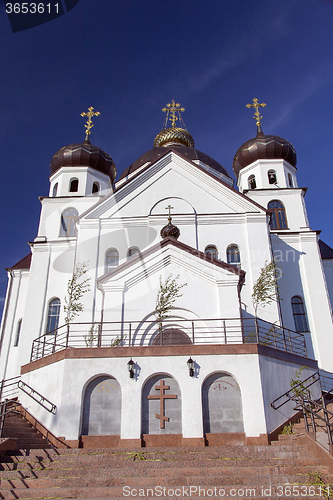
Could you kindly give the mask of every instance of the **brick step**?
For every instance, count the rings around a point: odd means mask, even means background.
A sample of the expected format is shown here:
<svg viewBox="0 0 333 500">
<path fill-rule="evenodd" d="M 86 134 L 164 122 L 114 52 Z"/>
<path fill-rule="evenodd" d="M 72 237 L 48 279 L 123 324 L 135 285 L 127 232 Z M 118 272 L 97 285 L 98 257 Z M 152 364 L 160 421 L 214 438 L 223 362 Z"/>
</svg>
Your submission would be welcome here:
<svg viewBox="0 0 333 500">
<path fill-rule="evenodd" d="M 28 499 L 55 498 L 59 499 L 80 498 L 95 500 L 101 499 L 106 500 L 111 498 L 114 500 L 120 500 L 138 498 L 143 498 L 146 500 L 156 500 L 157 495 L 152 496 L 146 495 L 138 495 L 140 488 L 135 488 L 136 492 L 132 495 L 125 496 L 123 493 L 132 491 L 121 487 L 100 487 L 96 488 L 76 487 L 70 487 L 68 488 L 59 488 L 52 490 L 46 488 L 42 488 L 38 490 L 25 488 L 21 488 L 13 490 L 3 490 L 0 497 L 5 500 L 20 499 Z M 294 498 L 289 494 L 281 496 L 281 488 L 279 491 L 276 485 L 264 487 L 263 493 L 262 486 L 242 485 L 225 485 L 220 488 L 216 485 L 211 487 L 205 488 L 205 493 L 215 487 L 218 494 L 220 489 L 226 493 L 219 496 L 207 495 L 207 497 L 216 500 L 216 498 L 232 498 L 237 500 L 248 498 L 255 500 L 275 499 Z M 177 487 L 183 493 L 183 485 L 167 486 L 163 492 L 163 485 L 160 490 L 163 494 L 165 492 L 167 496 L 157 496 L 161 500 L 181 500 L 188 498 L 202 500 L 204 497 L 202 491 L 199 497 L 199 487 L 203 487 L 197 483 L 192 489 L 192 493 L 190 497 L 190 491 L 188 486 L 184 486 L 186 492 L 187 488 L 187 494 L 179 496 L 173 496 L 172 493 Z M 312 500 L 320 497 L 315 496 L 310 489 L 310 485 L 303 485 L 299 483 L 291 485 L 282 483 L 278 486 L 289 493 L 289 488 L 303 488 L 303 492 L 310 493 L 305 496 L 297 494 L 297 498 L 301 498 L 304 500 Z M 319 496 L 320 491 L 319 486 L 312 486 Z M 148 488 L 151 490 L 160 485 L 153 484 Z M 231 490 L 235 490 L 238 495 L 231 494 Z M 250 493 L 254 488 L 255 496 Z M 271 493 L 266 497 L 264 492 Z M 248 495 L 245 496 L 246 490 L 248 490 Z M 147 489 L 145 488 L 143 494 Z"/>
<path fill-rule="evenodd" d="M 210 449 L 208 453 L 206 449 L 191 451 L 144 451 L 147 449 L 131 451 L 121 451 L 99 450 L 95 451 L 77 450 L 29 450 L 28 455 L 23 451 L 19 451 L 11 456 L 5 457 L 1 457 L 1 463 L 31 463 L 45 464 L 54 461 L 71 462 L 77 465 L 96 461 L 96 457 L 100 462 L 105 461 L 111 466 L 118 464 L 122 465 L 126 461 L 143 462 L 146 460 L 138 460 L 142 457 L 148 461 L 181 462 L 205 461 L 218 460 L 222 461 L 229 460 L 249 460 L 258 459 L 262 460 L 269 459 L 275 460 L 288 459 L 309 459 L 313 458 L 313 453 L 304 446 L 295 446 L 294 452 L 292 447 L 288 446 L 271 446 L 262 451 L 230 449 L 223 450 L 218 448 Z"/>
<path fill-rule="evenodd" d="M 14 469 L 21 470 L 29 468 L 79 468 L 94 466 L 105 467 L 123 467 L 129 464 L 151 464 L 164 464 L 164 467 L 178 467 L 207 464 L 207 467 L 213 466 L 225 467 L 231 464 L 248 465 L 252 464 L 257 465 L 278 465 L 282 463 L 290 465 L 296 465 L 300 463 L 307 465 L 312 465 L 316 462 L 312 453 L 300 453 L 283 452 L 273 455 L 259 455 L 255 456 L 251 455 L 239 457 L 235 456 L 224 456 L 220 455 L 205 457 L 200 454 L 196 454 L 193 456 L 179 456 L 167 457 L 155 455 L 124 455 L 119 456 L 109 455 L 66 455 L 68 456 L 60 455 L 49 458 L 44 456 L 36 457 L 2 457 L 0 469 Z M 30 453 L 35 451 L 39 454 L 40 450 L 30 450 Z M 141 456 L 145 457 L 147 460 L 140 460 Z"/>
<path fill-rule="evenodd" d="M 274 441 L 271 446 L 229 446 L 198 448 L 194 447 L 190 448 L 186 447 L 178 448 L 127 448 L 121 449 L 117 448 L 79 449 L 60 449 L 48 451 L 45 457 L 64 456 L 83 456 L 110 455 L 122 457 L 130 454 L 142 453 L 146 456 L 152 456 L 155 454 L 171 460 L 175 456 L 179 457 L 190 458 L 197 456 L 217 458 L 227 456 L 241 458 L 239 457 L 266 456 L 277 456 L 280 454 L 288 453 L 292 454 L 297 452 L 311 456 L 311 453 L 304 444 L 290 444 Z M 40 452 L 29 453 L 28 459 L 37 456 L 42 456 L 43 453 L 41 449 Z M 26 453 L 16 453 L 16 456 L 25 459 Z"/>
<path fill-rule="evenodd" d="M 5 418 L 3 433 L 3 437 L 11 437 L 18 438 L 16 445 L 16 450 L 23 449 L 34 449 L 49 448 L 49 445 L 46 439 L 19 413 L 8 413 Z"/>
<path fill-rule="evenodd" d="M 103 468 L 98 464 L 93 468 L 57 468 L 14 470 L 1 471 L 0 476 L 1 480 L 41 479 L 64 478 L 110 478 L 157 478 L 161 476 L 170 478 L 182 476 L 189 477 L 195 477 L 208 476 L 221 477 L 221 474 L 231 476 L 260 476 L 275 475 L 279 474 L 284 475 L 297 475 L 308 474 L 312 472 L 328 475 L 329 471 L 327 467 L 320 464 L 318 460 L 312 465 L 302 465 L 298 464 L 292 465 L 258 466 L 258 465 L 219 467 L 205 465 L 198 467 L 166 467 L 162 464 L 156 467 L 156 464 L 147 464 L 146 468 L 142 464 L 138 464 L 116 468 L 105 467 Z"/>
<path fill-rule="evenodd" d="M 35 473 L 46 471 L 69 470 L 88 470 L 92 468 L 98 467 L 99 469 L 112 467 L 115 470 L 135 467 L 141 470 L 153 468 L 166 470 L 167 469 L 177 469 L 180 467 L 185 467 L 189 468 L 198 466 L 208 468 L 216 467 L 223 470 L 235 467 L 243 468 L 254 467 L 311 467 L 320 465 L 319 459 L 313 458 L 258 458 L 248 458 L 242 459 L 226 458 L 218 458 L 206 460 L 201 460 L 199 455 L 197 462 L 180 460 L 141 460 L 125 459 L 121 462 L 115 462 L 104 456 L 97 456 L 88 461 L 80 462 L 69 460 L 64 461 L 60 458 L 50 461 L 45 460 L 30 462 L 23 461 L 17 462 L 3 462 L 0 466 L 0 476 L 4 478 L 4 472 L 19 471 L 32 471 Z"/>
<path fill-rule="evenodd" d="M 20 489 L 24 488 L 37 490 L 43 488 L 51 489 L 80 487 L 81 488 L 115 487 L 148 488 L 157 485 L 168 487 L 184 485 L 219 486 L 246 486 L 259 487 L 268 485 L 293 484 L 305 484 L 309 479 L 309 474 L 288 474 L 258 475 L 249 476 L 245 475 L 229 475 L 203 476 L 199 478 L 195 476 L 184 476 L 180 470 L 178 476 L 172 477 L 164 477 L 160 476 L 152 477 L 121 477 L 107 478 L 98 476 L 98 471 L 96 471 L 96 476 L 89 478 L 78 478 L 74 477 L 60 478 L 24 479 L 1 480 L 1 491 Z M 333 475 L 325 475 L 325 483 L 332 483 Z"/>
</svg>

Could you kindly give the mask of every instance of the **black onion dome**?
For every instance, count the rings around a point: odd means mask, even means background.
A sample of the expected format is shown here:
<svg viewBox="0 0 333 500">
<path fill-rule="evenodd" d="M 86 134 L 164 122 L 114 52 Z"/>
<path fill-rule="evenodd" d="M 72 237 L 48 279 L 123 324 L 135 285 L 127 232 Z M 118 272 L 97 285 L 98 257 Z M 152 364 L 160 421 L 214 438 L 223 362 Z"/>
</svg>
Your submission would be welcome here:
<svg viewBox="0 0 333 500">
<path fill-rule="evenodd" d="M 53 157 L 50 165 L 51 169 L 51 175 L 55 173 L 60 168 L 64 166 L 88 166 L 109 176 L 113 184 L 116 176 L 116 167 L 111 157 L 104 151 L 96 146 L 91 145 L 90 140 L 85 140 L 83 143 L 67 145 L 59 150 Z"/>
<path fill-rule="evenodd" d="M 176 239 L 178 239 L 180 235 L 180 231 L 179 228 L 171 223 L 171 217 L 169 220 L 169 223 L 161 229 L 160 234 L 163 239 L 167 238 L 168 237 L 172 237 Z"/>
<path fill-rule="evenodd" d="M 148 151 L 144 154 L 126 169 L 122 173 L 119 180 L 126 177 L 142 166 L 146 164 L 150 164 L 156 161 L 168 151 L 173 151 L 182 155 L 186 157 L 192 161 L 199 160 L 215 170 L 223 174 L 228 177 L 230 177 L 228 173 L 222 165 L 212 158 L 204 153 L 198 150 L 193 147 L 188 147 L 180 145 L 171 145 L 167 146 L 155 147 Z"/>
<path fill-rule="evenodd" d="M 253 138 L 244 143 L 237 151 L 234 157 L 233 164 L 233 169 L 237 177 L 241 169 L 254 162 L 259 159 L 282 159 L 295 167 L 297 162 L 296 152 L 291 143 L 281 137 L 270 135 L 266 135 L 259 129 L 255 138 Z"/>
</svg>

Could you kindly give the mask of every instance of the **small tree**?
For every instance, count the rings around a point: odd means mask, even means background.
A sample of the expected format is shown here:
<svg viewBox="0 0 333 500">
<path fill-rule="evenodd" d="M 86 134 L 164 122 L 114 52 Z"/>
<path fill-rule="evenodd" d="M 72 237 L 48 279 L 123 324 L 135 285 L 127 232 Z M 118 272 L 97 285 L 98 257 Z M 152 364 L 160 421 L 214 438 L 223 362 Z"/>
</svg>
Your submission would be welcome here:
<svg viewBox="0 0 333 500">
<path fill-rule="evenodd" d="M 174 278 L 173 279 L 171 273 L 163 283 L 161 275 L 159 280 L 160 284 L 159 289 L 157 295 L 155 309 L 154 313 L 159 326 L 159 331 L 161 335 L 162 330 L 162 326 L 163 320 L 169 317 L 168 313 L 172 308 L 177 298 L 181 297 L 183 295 L 180 293 L 180 289 L 188 285 L 186 283 L 182 284 L 178 284 L 177 282 L 179 275 Z"/>
<path fill-rule="evenodd" d="M 276 265 L 274 260 L 269 263 L 266 261 L 260 272 L 259 276 L 253 287 L 252 297 L 252 301 L 254 308 L 255 314 L 256 319 L 258 315 L 258 307 L 264 307 L 272 303 L 280 300 L 279 289 L 277 282 L 278 271 L 281 271 Z"/>
<path fill-rule="evenodd" d="M 83 295 L 90 290 L 89 282 L 90 278 L 87 278 L 80 282 L 80 280 L 88 271 L 88 263 L 84 262 L 77 265 L 72 277 L 68 282 L 67 287 L 67 295 L 65 299 L 64 311 L 66 315 L 65 318 L 65 323 L 69 323 L 73 321 L 74 318 L 82 312 L 84 307 L 81 301 Z"/>
</svg>

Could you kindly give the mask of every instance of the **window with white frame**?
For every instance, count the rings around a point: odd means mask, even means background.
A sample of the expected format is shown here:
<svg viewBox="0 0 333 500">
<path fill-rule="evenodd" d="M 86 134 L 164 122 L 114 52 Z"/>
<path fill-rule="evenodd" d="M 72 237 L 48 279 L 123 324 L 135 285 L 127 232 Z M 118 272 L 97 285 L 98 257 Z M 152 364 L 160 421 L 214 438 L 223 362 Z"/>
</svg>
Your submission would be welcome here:
<svg viewBox="0 0 333 500">
<path fill-rule="evenodd" d="M 300 332 L 307 332 L 309 331 L 308 322 L 304 305 L 303 299 L 299 296 L 295 296 L 291 298 L 291 303 L 294 320 L 295 326 L 295 331 Z"/>
<path fill-rule="evenodd" d="M 105 263 L 105 273 L 109 272 L 112 269 L 118 266 L 119 262 L 119 255 L 118 251 L 114 248 L 111 249 L 110 249 L 106 252 Z"/>
<path fill-rule="evenodd" d="M 238 268 L 240 268 L 241 263 L 240 252 L 239 248 L 237 245 L 233 244 L 228 246 L 227 251 L 227 263 L 232 265 Z"/>
<path fill-rule="evenodd" d="M 207 245 L 205 249 L 205 254 L 210 256 L 211 257 L 218 258 L 218 250 L 216 246 L 214 245 Z"/>
<path fill-rule="evenodd" d="M 19 345 L 19 341 L 21 329 L 22 322 L 22 318 L 18 321 L 17 328 L 15 338 L 14 347 L 17 347 Z"/>
<path fill-rule="evenodd" d="M 254 175 L 250 175 L 252 176 L 249 176 L 248 181 L 249 189 L 256 189 L 257 185 L 256 187 L 256 180 Z"/>
<path fill-rule="evenodd" d="M 272 211 L 271 218 L 271 229 L 286 229 L 288 228 L 287 224 L 286 213 L 285 208 L 282 202 L 278 200 L 273 200 L 268 203 L 268 209 Z"/>
<path fill-rule="evenodd" d="M 48 309 L 48 313 L 46 327 L 46 333 L 49 334 L 53 334 L 55 333 L 57 328 L 58 328 L 59 320 L 60 313 L 61 303 L 59 298 L 53 298 L 49 303 Z"/>
<path fill-rule="evenodd" d="M 70 180 L 69 191 L 70 192 L 78 192 L 78 190 L 79 180 L 76 178 L 74 178 Z"/>
<path fill-rule="evenodd" d="M 62 213 L 61 218 L 60 236 L 76 236 L 77 233 L 74 218 L 78 216 L 78 211 L 74 208 L 68 208 Z"/>
<path fill-rule="evenodd" d="M 140 251 L 138 247 L 132 247 L 128 249 L 127 255 L 127 259 L 131 259 L 130 258 L 140 254 Z"/>
</svg>

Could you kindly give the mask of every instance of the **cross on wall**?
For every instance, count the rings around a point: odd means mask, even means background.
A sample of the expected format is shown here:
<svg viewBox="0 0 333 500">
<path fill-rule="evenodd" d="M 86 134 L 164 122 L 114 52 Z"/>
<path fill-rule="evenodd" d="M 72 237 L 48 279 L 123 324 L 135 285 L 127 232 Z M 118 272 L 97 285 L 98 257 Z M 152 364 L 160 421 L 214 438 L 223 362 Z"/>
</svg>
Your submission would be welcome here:
<svg viewBox="0 0 333 500">
<path fill-rule="evenodd" d="M 165 385 L 164 384 L 164 380 L 160 380 L 160 385 L 155 386 L 155 390 L 159 390 L 161 392 L 157 395 L 148 395 L 147 398 L 149 400 L 159 399 L 160 401 L 160 413 L 155 415 L 156 418 L 160 419 L 160 428 L 163 429 L 165 428 L 165 421 L 169 421 L 169 417 L 166 417 L 164 412 L 165 408 L 165 404 L 164 403 L 165 399 L 177 399 L 177 395 L 168 394 L 168 395 L 164 393 L 165 390 L 169 390 L 171 386 Z"/>
</svg>

